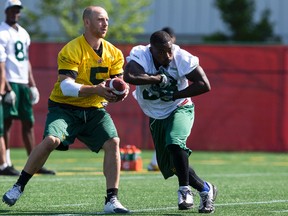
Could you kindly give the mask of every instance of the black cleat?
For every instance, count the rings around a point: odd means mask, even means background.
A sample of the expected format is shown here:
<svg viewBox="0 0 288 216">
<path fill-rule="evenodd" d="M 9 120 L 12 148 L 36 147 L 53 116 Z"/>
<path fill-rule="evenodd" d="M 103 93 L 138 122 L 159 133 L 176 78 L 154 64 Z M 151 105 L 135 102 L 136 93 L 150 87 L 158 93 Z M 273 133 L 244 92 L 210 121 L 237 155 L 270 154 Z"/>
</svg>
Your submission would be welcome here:
<svg viewBox="0 0 288 216">
<path fill-rule="evenodd" d="M 43 167 L 39 169 L 37 173 L 36 171 L 37 174 L 52 175 L 56 175 L 56 172 L 52 170 L 49 170 L 44 167 Z"/>
<path fill-rule="evenodd" d="M 7 166 L 5 169 L 1 170 L 0 171 L 0 175 L 11 176 L 19 176 L 20 174 L 20 172 L 15 169 L 14 166 Z"/>
</svg>

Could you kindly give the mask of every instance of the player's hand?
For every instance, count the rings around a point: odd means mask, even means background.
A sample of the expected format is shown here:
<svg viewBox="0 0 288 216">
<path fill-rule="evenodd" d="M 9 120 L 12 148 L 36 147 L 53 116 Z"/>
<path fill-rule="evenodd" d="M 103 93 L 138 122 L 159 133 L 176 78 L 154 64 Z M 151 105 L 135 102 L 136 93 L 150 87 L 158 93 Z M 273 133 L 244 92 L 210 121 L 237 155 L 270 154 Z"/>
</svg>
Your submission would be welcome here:
<svg viewBox="0 0 288 216">
<path fill-rule="evenodd" d="M 38 90 L 36 86 L 32 86 L 31 88 L 30 86 L 31 95 L 31 99 L 32 105 L 34 105 L 38 103 L 40 98 L 40 95 Z"/>
<path fill-rule="evenodd" d="M 116 95 L 112 93 L 112 88 L 106 86 L 106 81 L 108 80 L 104 81 L 97 85 L 98 89 L 97 87 L 98 91 L 97 94 L 101 97 L 102 97 L 110 103 L 113 102 L 117 102 L 118 99 Z"/>
<path fill-rule="evenodd" d="M 123 101 L 125 98 L 126 100 L 126 98 L 128 95 L 130 91 L 130 87 L 129 84 L 126 83 L 127 89 L 124 94 L 124 96 L 118 97 L 117 96 L 117 101 Z"/>
<path fill-rule="evenodd" d="M 159 73 L 157 73 L 161 75 L 161 82 L 159 84 L 160 88 L 165 88 L 170 86 L 174 81 L 173 77 L 169 75 L 165 68 L 161 67 L 160 66 Z"/>
<path fill-rule="evenodd" d="M 16 99 L 16 95 L 14 91 L 12 89 L 11 91 L 7 92 L 4 97 L 4 103 L 12 105 L 15 105 Z"/>
</svg>

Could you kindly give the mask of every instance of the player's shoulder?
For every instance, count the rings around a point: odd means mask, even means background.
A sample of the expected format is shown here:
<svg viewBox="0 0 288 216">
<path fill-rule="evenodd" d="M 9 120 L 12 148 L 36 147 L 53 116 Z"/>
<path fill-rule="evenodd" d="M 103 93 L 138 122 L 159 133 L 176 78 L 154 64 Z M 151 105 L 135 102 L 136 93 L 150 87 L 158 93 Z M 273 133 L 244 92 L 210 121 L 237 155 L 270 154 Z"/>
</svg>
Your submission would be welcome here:
<svg viewBox="0 0 288 216">
<path fill-rule="evenodd" d="M 85 42 L 81 41 L 81 36 L 80 36 L 78 37 L 77 37 L 71 40 L 63 46 L 60 52 L 58 53 L 68 53 L 72 52 L 73 53 L 77 53 L 82 46 L 80 45 L 84 43 Z"/>
<path fill-rule="evenodd" d="M 104 47 L 108 47 L 112 49 L 118 49 L 115 45 L 108 41 L 104 39 L 101 40 L 103 41 L 101 41 Z"/>
<path fill-rule="evenodd" d="M 104 49 L 104 50 L 108 51 L 113 54 L 116 53 L 121 54 L 119 55 L 123 55 L 121 50 L 115 46 L 115 45 L 108 41 L 104 39 L 102 39 L 102 45 Z"/>
<path fill-rule="evenodd" d="M 16 26 L 17 24 L 18 31 L 21 31 L 27 34 L 29 34 L 27 30 L 19 24 L 17 22 Z"/>
<path fill-rule="evenodd" d="M 84 36 L 82 35 L 80 36 L 79 36 L 71 40 L 67 43 L 66 44 L 64 47 L 72 47 L 79 46 L 79 45 L 84 43 Z"/>
<path fill-rule="evenodd" d="M 132 57 L 136 57 L 134 58 L 140 59 L 148 57 L 150 53 L 149 46 L 139 45 L 132 47 L 131 51 L 130 52 L 130 56 Z"/>
<path fill-rule="evenodd" d="M 1 22 L 0 27 L 0 32 L 1 34 L 5 34 L 6 31 L 7 33 L 8 34 L 10 33 L 8 32 L 10 27 L 10 26 L 4 22 Z"/>
<path fill-rule="evenodd" d="M 135 45 L 137 46 L 132 47 L 131 52 L 141 52 L 141 53 L 149 51 L 149 45 L 143 46 L 145 45 Z"/>
<path fill-rule="evenodd" d="M 180 46 L 173 44 L 173 54 L 175 58 L 180 59 L 198 59 L 198 57 L 192 54 L 186 50 L 181 48 Z"/>
</svg>

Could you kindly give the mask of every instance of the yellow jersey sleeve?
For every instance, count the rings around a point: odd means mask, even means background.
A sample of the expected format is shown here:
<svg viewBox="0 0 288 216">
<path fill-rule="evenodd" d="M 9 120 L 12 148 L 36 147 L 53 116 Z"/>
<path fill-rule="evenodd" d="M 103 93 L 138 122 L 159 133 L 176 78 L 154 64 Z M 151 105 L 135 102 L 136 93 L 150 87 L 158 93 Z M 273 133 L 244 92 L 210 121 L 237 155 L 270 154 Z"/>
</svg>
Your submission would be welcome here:
<svg viewBox="0 0 288 216">
<path fill-rule="evenodd" d="M 106 40 L 102 40 L 102 47 L 103 49 L 101 57 L 97 55 L 95 51 L 92 48 L 87 42 L 83 35 L 67 43 L 58 54 L 58 71 L 65 70 L 73 72 L 76 76 L 75 82 L 86 85 L 96 85 L 109 78 L 112 76 L 118 75 L 123 73 L 124 57 L 121 51 L 113 45 Z M 55 102 L 84 108 L 93 107 L 102 108 L 107 102 L 105 99 L 97 95 L 86 97 L 76 97 L 64 96 L 61 91 L 59 79 L 58 79 L 54 86 L 49 99 Z"/>
</svg>

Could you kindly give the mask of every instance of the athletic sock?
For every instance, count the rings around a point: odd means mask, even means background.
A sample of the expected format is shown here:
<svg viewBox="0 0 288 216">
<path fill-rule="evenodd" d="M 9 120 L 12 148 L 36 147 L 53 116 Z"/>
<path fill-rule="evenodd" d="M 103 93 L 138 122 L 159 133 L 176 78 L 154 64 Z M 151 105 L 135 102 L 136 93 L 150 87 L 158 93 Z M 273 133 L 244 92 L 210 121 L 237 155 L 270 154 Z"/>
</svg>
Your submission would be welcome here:
<svg viewBox="0 0 288 216">
<path fill-rule="evenodd" d="M 180 186 L 179 189 L 181 191 L 186 191 L 190 190 L 190 187 L 188 186 Z"/>
<path fill-rule="evenodd" d="M 8 166 L 12 166 L 12 164 L 10 154 L 10 149 L 6 149 L 6 161 Z"/>
<path fill-rule="evenodd" d="M 111 189 L 107 189 L 107 200 L 109 201 L 112 197 L 116 196 L 117 198 L 118 193 L 118 189 L 116 188 L 109 188 Z"/>
<path fill-rule="evenodd" d="M 210 188 L 206 181 L 204 183 L 204 187 L 202 191 L 203 192 L 204 191 L 209 192 L 210 190 Z"/>
<path fill-rule="evenodd" d="M 4 170 L 7 166 L 8 168 L 8 164 L 6 163 L 2 163 L 4 164 L 0 165 L 0 170 Z"/>
<path fill-rule="evenodd" d="M 176 145 L 173 144 L 168 146 L 168 150 L 170 151 L 170 155 L 171 155 L 178 179 L 179 186 L 185 186 L 189 184 L 189 164 L 188 155 L 186 151 L 182 149 L 177 145 Z"/>
<path fill-rule="evenodd" d="M 204 181 L 196 174 L 195 170 L 191 167 L 189 167 L 189 185 L 195 189 L 200 192 L 203 190 L 204 186 Z"/>
<path fill-rule="evenodd" d="M 21 188 L 22 192 L 23 192 L 26 185 L 30 179 L 31 179 L 32 175 L 28 173 L 23 170 L 22 171 L 16 183 L 17 185 L 21 186 Z"/>
</svg>

